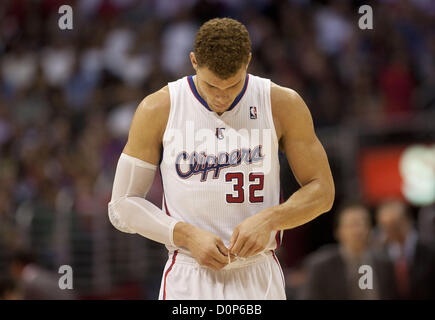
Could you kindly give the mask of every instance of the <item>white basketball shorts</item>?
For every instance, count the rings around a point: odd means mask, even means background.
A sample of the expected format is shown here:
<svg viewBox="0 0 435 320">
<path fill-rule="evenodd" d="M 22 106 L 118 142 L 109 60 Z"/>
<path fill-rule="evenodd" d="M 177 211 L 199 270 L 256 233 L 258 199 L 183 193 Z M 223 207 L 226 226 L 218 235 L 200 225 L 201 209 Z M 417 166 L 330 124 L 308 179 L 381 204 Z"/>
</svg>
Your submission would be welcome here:
<svg viewBox="0 0 435 320">
<path fill-rule="evenodd" d="M 265 299 L 272 300 L 286 300 L 284 278 L 280 264 L 274 252 L 270 251 L 244 259 L 237 259 L 218 271 L 199 265 L 194 258 L 176 250 L 170 254 L 163 273 L 159 296 L 159 300 L 261 300 Z"/>
</svg>

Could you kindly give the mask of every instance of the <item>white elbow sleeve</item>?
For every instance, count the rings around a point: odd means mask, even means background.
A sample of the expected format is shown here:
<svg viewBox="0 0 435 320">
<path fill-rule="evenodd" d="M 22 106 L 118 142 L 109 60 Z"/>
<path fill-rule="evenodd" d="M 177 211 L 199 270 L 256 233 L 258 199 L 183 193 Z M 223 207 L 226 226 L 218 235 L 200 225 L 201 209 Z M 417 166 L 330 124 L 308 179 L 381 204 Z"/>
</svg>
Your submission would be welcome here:
<svg viewBox="0 0 435 320">
<path fill-rule="evenodd" d="M 157 166 L 122 153 L 119 159 L 116 170 L 113 187 L 111 200 L 108 206 L 108 211 L 109 219 L 113 226 L 122 232 L 133 233 L 137 233 L 152 240 L 168 245 L 175 246 L 173 242 L 173 230 L 175 225 L 178 221 L 167 215 L 161 210 L 153 204 L 145 199 L 145 197 L 153 182 Z"/>
</svg>

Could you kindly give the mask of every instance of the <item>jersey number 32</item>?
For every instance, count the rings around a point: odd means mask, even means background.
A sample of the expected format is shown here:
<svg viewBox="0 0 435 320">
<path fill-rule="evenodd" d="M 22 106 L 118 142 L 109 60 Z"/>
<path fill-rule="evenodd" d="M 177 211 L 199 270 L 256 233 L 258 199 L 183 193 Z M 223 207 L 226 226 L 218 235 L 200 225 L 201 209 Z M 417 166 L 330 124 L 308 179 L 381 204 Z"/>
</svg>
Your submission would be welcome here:
<svg viewBox="0 0 435 320">
<path fill-rule="evenodd" d="M 233 189 L 237 194 L 226 194 L 226 201 L 229 203 L 243 203 L 245 200 L 244 177 L 244 172 L 228 172 L 225 176 L 225 181 L 228 182 L 235 180 L 235 182 L 233 185 Z M 264 173 L 255 173 L 251 172 L 249 175 L 249 202 L 252 203 L 263 202 L 263 196 L 256 194 L 254 192 L 263 190 L 264 184 Z"/>
</svg>

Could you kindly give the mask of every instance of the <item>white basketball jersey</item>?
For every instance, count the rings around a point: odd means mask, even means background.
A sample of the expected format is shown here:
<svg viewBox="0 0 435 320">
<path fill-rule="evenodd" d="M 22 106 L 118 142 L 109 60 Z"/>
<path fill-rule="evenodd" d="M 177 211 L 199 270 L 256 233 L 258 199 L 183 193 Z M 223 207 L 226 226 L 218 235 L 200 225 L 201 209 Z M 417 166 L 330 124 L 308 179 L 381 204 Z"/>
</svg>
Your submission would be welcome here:
<svg viewBox="0 0 435 320">
<path fill-rule="evenodd" d="M 270 80 L 247 74 L 243 89 L 228 110 L 220 116 L 212 111 L 197 91 L 192 76 L 188 76 L 168 84 L 170 95 L 170 112 L 163 139 L 163 150 L 160 165 L 164 193 L 162 209 L 169 215 L 180 221 L 186 222 L 213 233 L 221 237 L 227 247 L 235 227 L 245 219 L 258 213 L 262 210 L 280 203 L 281 195 L 279 173 L 278 142 L 272 116 L 270 97 Z M 272 232 L 267 249 L 277 249 L 282 239 L 282 232 Z M 171 251 L 177 248 L 166 247 Z"/>
</svg>

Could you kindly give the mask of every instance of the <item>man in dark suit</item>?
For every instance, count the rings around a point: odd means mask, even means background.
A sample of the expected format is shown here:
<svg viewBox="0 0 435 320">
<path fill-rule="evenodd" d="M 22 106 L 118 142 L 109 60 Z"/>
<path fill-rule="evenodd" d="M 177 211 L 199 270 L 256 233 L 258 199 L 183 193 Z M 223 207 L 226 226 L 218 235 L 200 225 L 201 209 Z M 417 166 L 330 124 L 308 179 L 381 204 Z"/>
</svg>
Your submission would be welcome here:
<svg viewBox="0 0 435 320">
<path fill-rule="evenodd" d="M 336 224 L 335 235 L 338 241 L 338 245 L 329 245 L 310 255 L 306 262 L 307 279 L 302 291 L 301 299 L 359 299 L 363 300 L 384 299 L 393 299 L 397 297 L 392 272 L 392 266 L 387 256 L 380 251 L 370 249 L 369 242 L 371 227 L 371 221 L 369 212 L 363 205 L 355 203 L 347 205 L 340 210 L 336 218 Z M 370 286 L 360 285 L 364 276 L 371 277 Z M 369 268 L 370 272 L 366 271 L 365 266 Z"/>
<path fill-rule="evenodd" d="M 60 276 L 36 264 L 31 253 L 23 250 L 19 250 L 14 253 L 11 261 L 9 270 L 12 277 L 16 283 L 18 293 L 21 299 L 26 300 L 72 300 L 76 298 L 76 295 L 70 290 L 64 290 L 60 289 L 58 281 Z"/>
<path fill-rule="evenodd" d="M 394 266 L 394 271 L 395 279 L 399 294 L 401 299 L 435 299 L 435 250 L 430 243 L 427 243 L 420 238 L 414 226 L 412 217 L 403 201 L 399 200 L 390 200 L 381 204 L 377 211 L 377 220 L 379 231 L 379 237 L 378 242 L 389 256 Z"/>
</svg>

